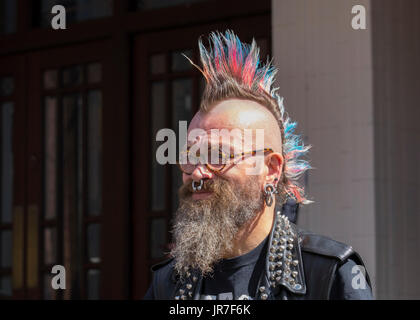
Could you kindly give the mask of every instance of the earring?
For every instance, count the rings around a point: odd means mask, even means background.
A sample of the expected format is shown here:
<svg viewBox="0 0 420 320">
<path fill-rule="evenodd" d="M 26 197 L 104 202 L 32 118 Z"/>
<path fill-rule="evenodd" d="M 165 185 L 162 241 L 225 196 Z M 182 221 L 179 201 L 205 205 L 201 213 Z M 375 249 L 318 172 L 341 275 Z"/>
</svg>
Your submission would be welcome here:
<svg viewBox="0 0 420 320">
<path fill-rule="evenodd" d="M 200 179 L 199 184 L 197 187 L 195 184 L 197 182 L 193 181 L 192 182 L 192 188 L 194 192 L 199 191 L 201 190 L 204 183 L 202 179 Z"/>
<path fill-rule="evenodd" d="M 277 194 L 278 192 L 276 188 L 273 184 L 267 184 L 264 186 L 265 200 L 266 205 L 270 207 L 273 203 L 274 198 L 273 195 L 273 194 Z M 275 178 L 275 182 L 276 181 L 279 179 Z"/>
</svg>

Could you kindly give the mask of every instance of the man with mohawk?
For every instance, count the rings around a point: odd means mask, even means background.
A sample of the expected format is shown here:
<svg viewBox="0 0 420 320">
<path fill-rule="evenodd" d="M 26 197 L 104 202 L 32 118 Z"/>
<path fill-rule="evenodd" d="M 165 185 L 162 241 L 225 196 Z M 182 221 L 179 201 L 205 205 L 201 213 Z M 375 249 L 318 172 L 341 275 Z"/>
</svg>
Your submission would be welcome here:
<svg viewBox="0 0 420 320">
<path fill-rule="evenodd" d="M 180 204 L 174 218 L 173 231 L 175 246 L 171 252 L 172 258 L 153 267 L 153 281 L 144 299 L 213 299 L 218 300 L 233 299 L 284 299 L 372 299 L 371 285 L 362 260 L 352 247 L 323 236 L 300 229 L 288 219 L 298 205 L 311 203 L 296 180 L 311 166 L 303 158 L 309 149 L 294 132 L 297 123 L 291 121 L 284 109 L 283 100 L 272 87 L 276 71 L 270 63 L 260 65 L 258 48 L 254 40 L 251 45 L 243 44 L 231 30 L 224 33 L 215 32 L 210 35 L 210 46 L 208 50 L 199 40 L 202 68 L 194 64 L 202 73 L 206 80 L 206 85 L 199 110 L 190 123 L 188 132 L 201 132 L 189 138 L 184 152 L 180 156 L 180 168 L 183 173 L 183 185 L 179 190 Z M 263 146 L 245 140 L 241 134 L 246 130 L 263 131 Z M 223 137 L 211 134 L 214 129 L 230 133 L 234 141 L 227 146 Z M 191 149 L 204 144 L 208 151 L 198 157 Z M 258 161 L 258 173 L 250 173 Z M 242 152 L 235 152 L 239 147 Z"/>
</svg>

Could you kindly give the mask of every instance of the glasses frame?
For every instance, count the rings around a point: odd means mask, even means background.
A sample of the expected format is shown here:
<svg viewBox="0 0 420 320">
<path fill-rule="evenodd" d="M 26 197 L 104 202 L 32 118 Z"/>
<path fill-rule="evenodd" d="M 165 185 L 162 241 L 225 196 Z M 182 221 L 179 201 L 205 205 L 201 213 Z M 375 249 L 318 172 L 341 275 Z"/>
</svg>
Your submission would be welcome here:
<svg viewBox="0 0 420 320">
<path fill-rule="evenodd" d="M 229 156 L 227 162 L 223 163 L 222 162 L 222 167 L 220 169 L 216 169 L 211 167 L 211 164 L 205 163 L 204 164 L 208 170 L 216 174 L 221 174 L 222 171 L 226 168 L 228 164 L 231 166 L 235 165 L 239 162 L 244 160 L 247 156 L 254 156 L 259 152 L 263 152 L 264 156 L 267 152 L 273 154 L 274 150 L 270 148 L 265 148 L 263 149 L 250 151 L 237 154 L 229 154 Z M 191 173 L 186 172 L 182 169 L 182 165 L 177 161 L 177 164 L 180 169 L 183 173 L 187 175 L 191 175 L 194 171 L 195 167 Z M 242 157 L 239 161 L 235 161 L 238 157 Z M 201 163 L 196 163 L 195 166 L 196 167 Z"/>
</svg>

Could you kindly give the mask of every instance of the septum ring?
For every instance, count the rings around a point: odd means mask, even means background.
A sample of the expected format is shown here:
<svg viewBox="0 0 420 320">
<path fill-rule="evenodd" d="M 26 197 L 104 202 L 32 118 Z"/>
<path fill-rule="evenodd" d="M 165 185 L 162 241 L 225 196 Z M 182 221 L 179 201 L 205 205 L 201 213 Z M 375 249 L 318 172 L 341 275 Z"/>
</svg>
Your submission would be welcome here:
<svg viewBox="0 0 420 320">
<path fill-rule="evenodd" d="M 192 188 L 194 192 L 199 191 L 202 189 L 204 182 L 202 179 L 200 179 L 199 184 L 200 185 L 196 186 L 196 182 L 194 181 L 192 181 Z"/>
</svg>

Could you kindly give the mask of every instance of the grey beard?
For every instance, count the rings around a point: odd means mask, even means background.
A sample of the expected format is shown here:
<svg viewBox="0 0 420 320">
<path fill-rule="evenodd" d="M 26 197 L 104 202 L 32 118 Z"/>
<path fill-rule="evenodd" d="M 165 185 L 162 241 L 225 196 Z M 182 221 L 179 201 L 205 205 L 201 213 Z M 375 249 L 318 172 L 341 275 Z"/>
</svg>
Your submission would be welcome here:
<svg viewBox="0 0 420 320">
<path fill-rule="evenodd" d="M 186 267 L 198 269 L 203 276 L 213 272 L 213 265 L 223 258 L 224 254 L 232 250 L 234 238 L 240 229 L 253 220 L 264 207 L 264 201 L 262 191 L 257 177 L 251 176 L 245 184 L 236 184 L 221 179 L 215 180 L 208 186 L 205 182 L 204 189 L 214 191 L 209 199 L 193 200 L 191 194 L 190 182 L 180 188 L 180 205 L 175 215 L 173 230 L 175 245 L 171 253 L 175 260 L 175 268 L 182 277 Z"/>
</svg>

